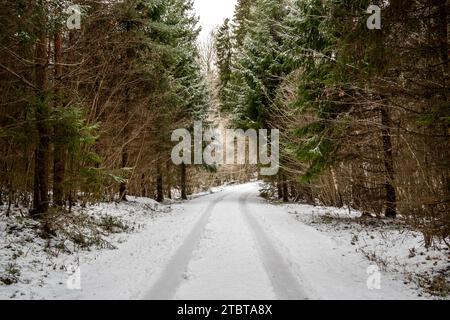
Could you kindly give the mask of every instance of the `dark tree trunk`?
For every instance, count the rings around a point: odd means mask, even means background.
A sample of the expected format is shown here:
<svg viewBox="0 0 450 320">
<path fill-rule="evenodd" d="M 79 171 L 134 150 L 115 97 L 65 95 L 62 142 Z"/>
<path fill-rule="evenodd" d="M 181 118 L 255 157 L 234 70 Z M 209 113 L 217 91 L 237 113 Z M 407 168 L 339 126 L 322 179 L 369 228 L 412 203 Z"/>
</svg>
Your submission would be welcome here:
<svg viewBox="0 0 450 320">
<path fill-rule="evenodd" d="M 167 185 L 167 195 L 168 199 L 172 199 L 172 184 L 170 170 L 170 162 L 167 162 L 166 167 Z"/>
<path fill-rule="evenodd" d="M 283 188 L 282 183 L 283 185 L 281 174 L 280 172 L 277 177 L 277 192 L 278 200 L 282 200 L 283 198 Z"/>
<path fill-rule="evenodd" d="M 142 174 L 141 179 L 141 196 L 143 197 L 147 197 L 147 191 L 145 179 L 145 174 Z"/>
<path fill-rule="evenodd" d="M 122 160 L 122 169 L 127 168 L 128 164 L 129 157 L 128 142 L 129 144 L 130 129 L 129 125 L 130 119 L 130 113 L 129 111 L 131 106 L 130 91 L 130 87 L 127 85 L 125 89 L 125 100 L 122 111 L 124 130 L 123 139 Z M 120 183 L 119 190 L 119 201 L 128 201 L 127 196 L 127 182 L 125 181 Z M 131 21 L 126 21 L 126 31 L 129 32 L 132 30 L 133 24 Z M 132 59 L 133 54 L 130 48 L 126 52 L 128 62 Z"/>
<path fill-rule="evenodd" d="M 11 208 L 13 201 L 13 191 L 10 187 L 9 189 L 8 200 L 8 207 L 6 211 L 6 216 L 9 217 L 10 215 Z"/>
<path fill-rule="evenodd" d="M 283 202 L 289 202 L 289 196 L 288 185 L 287 180 L 285 174 L 282 174 L 282 180 L 283 198 Z"/>
<path fill-rule="evenodd" d="M 121 155 L 122 157 L 122 161 L 121 165 L 123 169 L 127 168 L 129 160 L 128 140 L 129 136 L 129 128 L 128 124 L 127 124 L 129 120 L 128 117 L 128 113 L 126 109 L 124 112 L 124 121 L 125 125 L 124 130 L 124 144 Z M 128 201 L 127 196 L 127 183 L 128 182 L 124 181 L 120 183 L 119 192 L 119 201 Z M 126 99 L 125 108 L 129 107 L 129 103 L 128 92 L 126 94 Z"/>
<path fill-rule="evenodd" d="M 127 196 L 127 186 L 126 182 L 121 182 L 119 189 L 119 193 L 120 197 L 119 196 L 119 201 L 128 201 Z M 128 148 L 125 146 L 122 151 L 122 168 L 126 168 L 128 164 L 129 155 L 128 152 Z"/>
<path fill-rule="evenodd" d="M 157 161 L 157 178 L 156 182 L 157 186 L 156 185 L 157 196 L 156 200 L 161 203 L 164 201 L 164 194 L 163 181 L 163 177 L 161 165 L 161 161 L 159 158 Z"/>
<path fill-rule="evenodd" d="M 65 144 L 62 140 L 64 136 L 64 129 L 61 123 L 57 122 L 54 128 L 54 148 L 53 171 L 53 202 L 55 206 L 62 207 L 64 204 L 64 186 L 67 152 Z M 61 33 L 58 29 L 55 34 L 54 41 L 55 76 L 55 107 L 59 109 L 63 107 L 60 95 L 61 86 L 60 85 L 63 71 L 62 68 L 62 38 Z"/>
<path fill-rule="evenodd" d="M 436 0 L 439 14 L 438 13 L 437 23 L 439 30 L 439 49 L 441 58 L 442 72 L 443 73 L 442 80 L 444 100 L 449 101 L 449 84 L 450 76 L 449 49 L 450 35 L 448 30 L 449 26 L 448 16 L 450 7 L 450 0 Z M 441 126 L 441 133 L 444 137 L 443 146 L 440 150 L 442 154 L 439 162 L 443 164 L 442 175 L 444 190 L 444 195 L 445 199 L 450 199 L 450 170 L 446 170 L 445 164 L 447 164 L 450 157 L 450 146 L 449 131 L 450 127 L 448 123 Z"/>
<path fill-rule="evenodd" d="M 124 126 L 123 143 L 124 143 L 121 156 L 122 156 L 122 170 L 128 167 L 129 158 L 128 141 L 130 134 L 130 125 L 129 127 L 130 115 L 129 111 L 130 105 L 130 96 L 129 87 L 125 91 L 125 102 L 123 108 L 123 120 Z M 128 201 L 127 196 L 127 182 L 125 181 L 120 184 L 119 191 L 119 201 Z"/>
<path fill-rule="evenodd" d="M 37 146 L 35 152 L 34 189 L 32 217 L 39 218 L 44 214 L 48 213 L 49 203 L 48 195 L 49 185 L 48 181 L 49 177 L 49 159 L 50 133 L 48 121 L 49 119 L 49 108 L 46 100 L 47 78 L 47 66 L 48 62 L 47 49 L 47 41 L 45 29 L 46 23 L 46 12 L 43 1 L 39 1 L 37 10 L 40 10 L 39 14 L 40 20 L 37 26 L 36 34 L 38 39 L 35 50 L 35 77 L 37 92 L 39 99 L 36 109 L 36 126 L 38 137 Z"/>
<path fill-rule="evenodd" d="M 187 200 L 187 193 L 186 189 L 187 181 L 186 166 L 184 163 L 180 165 L 180 169 L 181 191 L 181 197 L 183 200 Z"/>
<path fill-rule="evenodd" d="M 385 216 L 391 218 L 396 218 L 397 213 L 396 204 L 396 190 L 394 186 L 395 179 L 394 164 L 393 153 L 392 140 L 390 130 L 390 119 L 388 111 L 387 112 L 386 107 L 382 106 L 381 109 L 382 139 L 383 144 L 384 164 L 386 175 L 385 187 L 386 197 L 386 207 Z"/>
</svg>

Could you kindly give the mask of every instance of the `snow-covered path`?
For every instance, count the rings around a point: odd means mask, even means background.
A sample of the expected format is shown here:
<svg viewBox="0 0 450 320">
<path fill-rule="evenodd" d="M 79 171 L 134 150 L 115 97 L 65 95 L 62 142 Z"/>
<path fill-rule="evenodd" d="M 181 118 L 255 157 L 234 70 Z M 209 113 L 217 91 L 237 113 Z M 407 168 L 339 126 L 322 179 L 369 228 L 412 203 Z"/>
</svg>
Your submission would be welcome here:
<svg viewBox="0 0 450 320">
<path fill-rule="evenodd" d="M 216 204 L 213 212 L 189 264 L 180 286 L 175 295 L 175 299 L 301 299 L 306 297 L 302 292 L 296 280 L 265 233 L 247 209 L 247 198 L 250 194 L 239 186 L 232 191 L 220 197 L 220 201 Z M 166 296 L 159 296 L 156 290 L 154 297 L 168 298 Z"/>
<path fill-rule="evenodd" d="M 217 193 L 204 195 L 190 201 L 171 205 L 171 211 L 161 213 L 148 219 L 144 229 L 137 233 L 123 235 L 117 250 L 104 250 L 80 255 L 81 290 L 69 290 L 65 285 L 68 274 L 62 273 L 48 277 L 47 282 L 42 288 L 32 288 L 30 298 L 61 299 L 198 299 L 215 300 L 228 299 L 232 300 L 313 299 L 412 299 L 417 298 L 413 291 L 404 285 L 401 278 L 393 279 L 389 274 L 382 274 L 381 290 L 368 290 L 366 282 L 369 276 L 366 272 L 371 263 L 348 243 L 341 243 L 330 236 L 300 222 L 282 206 L 270 204 L 259 197 L 259 183 L 250 183 L 242 185 L 230 186 Z M 141 210 L 144 199 L 138 199 L 122 206 Z M 308 206 L 301 206 L 306 210 L 310 210 Z"/>
<path fill-rule="evenodd" d="M 146 298 L 151 299 L 172 299 L 184 275 L 185 270 L 192 256 L 193 252 L 197 246 L 203 234 L 205 228 L 217 203 L 223 200 L 224 195 L 220 195 L 217 197 L 211 197 L 205 201 L 209 203 L 207 207 L 201 215 L 199 220 L 186 238 L 181 246 L 177 250 L 174 256 L 170 260 L 162 274 L 149 293 Z"/>
<path fill-rule="evenodd" d="M 390 279 L 386 277 L 381 290 L 368 290 L 366 282 L 368 277 L 367 268 L 370 264 L 361 255 L 340 246 L 331 239 L 312 228 L 297 221 L 282 209 L 270 204 L 259 198 L 259 187 L 257 183 L 228 187 L 225 191 L 199 201 L 207 201 L 209 205 L 183 244 L 172 258 L 149 293 L 144 298 L 151 299 L 319 299 L 391 299 L 414 298 L 399 280 Z"/>
</svg>

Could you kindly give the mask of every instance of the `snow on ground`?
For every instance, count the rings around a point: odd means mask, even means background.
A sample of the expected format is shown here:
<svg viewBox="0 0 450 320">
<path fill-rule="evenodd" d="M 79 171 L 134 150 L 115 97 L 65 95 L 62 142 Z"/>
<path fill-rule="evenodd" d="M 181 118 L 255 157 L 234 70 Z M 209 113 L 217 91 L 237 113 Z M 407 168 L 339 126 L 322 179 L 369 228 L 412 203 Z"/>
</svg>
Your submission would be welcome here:
<svg viewBox="0 0 450 320">
<path fill-rule="evenodd" d="M 415 244 L 418 251 L 420 246 L 420 235 L 402 226 L 388 227 L 360 226 L 360 234 L 356 236 L 350 232 L 352 219 L 359 217 L 361 213 L 332 208 L 305 206 L 298 203 L 284 206 L 269 204 L 259 196 L 260 183 L 251 183 L 235 187 L 235 192 L 228 195 L 218 204 L 202 239 L 187 269 L 186 277 L 174 297 L 182 299 L 231 299 L 242 294 L 248 299 L 254 298 L 261 299 L 267 298 L 268 290 L 257 286 L 252 282 L 256 282 L 267 288 L 267 281 L 259 267 L 261 262 L 277 299 L 412 299 L 431 298 L 431 296 L 417 290 L 417 286 L 408 284 L 409 274 L 403 273 L 382 263 L 390 258 L 397 261 L 401 255 L 410 255 L 409 244 Z M 341 232 L 327 225 L 318 224 L 318 228 L 310 226 L 312 217 L 318 216 L 324 219 L 330 215 L 344 219 Z M 435 267 L 449 267 L 446 251 L 440 251 L 429 250 Z M 375 265 L 380 271 L 380 289 L 369 290 L 367 283 Z M 418 268 L 416 263 L 408 259 L 410 273 L 426 269 L 430 272 L 429 265 Z M 376 251 L 363 245 L 367 243 L 362 235 L 364 231 L 375 244 Z M 385 234 L 389 232 L 399 237 L 390 240 Z M 259 261 L 254 257 L 255 249 L 259 252 Z M 441 259 L 435 260 L 438 253 Z"/>
<path fill-rule="evenodd" d="M 51 249 L 46 241 L 38 236 L 36 223 L 22 217 L 17 210 L 12 211 L 12 217 L 6 218 L 4 214 L 0 214 L 0 279 L 13 278 L 17 283 L 6 285 L 0 281 L 0 299 L 14 298 L 19 299 L 126 299 L 139 298 L 148 287 L 143 284 L 153 273 L 162 268 L 173 252 L 182 242 L 201 211 L 202 203 L 194 201 L 185 205 L 174 204 L 168 205 L 161 205 L 150 199 L 129 197 L 129 202 L 120 204 L 104 203 L 88 208 L 85 212 L 93 217 L 115 217 L 131 228 L 127 232 L 105 235 L 101 238 L 106 240 L 109 248 L 93 248 L 83 249 L 66 242 L 64 246 L 71 246 L 71 252 L 57 252 L 58 245 L 52 244 Z M 67 283 L 74 271 L 80 265 L 82 290 L 69 290 Z"/>
<path fill-rule="evenodd" d="M 401 220 L 395 221 L 372 218 L 361 218 L 361 212 L 351 210 L 307 205 L 295 204 L 278 205 L 298 221 L 303 224 L 311 226 L 328 236 L 341 247 L 346 247 L 348 252 L 356 252 L 363 256 L 372 263 L 377 265 L 382 271 L 403 281 L 410 288 L 416 290 L 418 296 L 430 297 L 430 286 L 434 286 L 433 295 L 449 293 L 445 288 L 441 288 L 442 283 L 433 283 L 433 281 L 447 281 L 447 286 L 450 286 L 450 252 L 448 247 L 444 244 L 435 243 L 433 247 L 426 249 L 424 245 L 422 233 L 414 230 Z M 441 292 L 436 291 L 440 288 Z"/>
<path fill-rule="evenodd" d="M 359 214 L 333 208 L 314 207 L 297 204 L 281 205 L 271 204 L 259 197 L 260 183 L 250 183 L 243 185 L 229 186 L 196 196 L 187 202 L 174 202 L 160 205 L 149 199 L 133 198 L 126 204 L 103 203 L 84 210 L 88 217 L 103 227 L 103 231 L 87 230 L 100 248 L 93 246 L 88 249 L 61 239 L 43 240 L 37 236 L 38 229 L 35 223 L 21 216 L 17 208 L 8 219 L 3 213 L 5 207 L 0 207 L 0 299 L 413 299 L 430 297 L 408 281 L 408 273 L 433 272 L 448 267 L 448 252 L 441 248 L 427 251 L 421 247 L 419 234 L 406 228 L 398 229 L 369 223 L 363 226 L 356 218 Z M 381 290 L 368 290 L 368 268 L 375 263 L 381 267 Z M 72 290 L 67 285 L 68 279 L 74 279 L 72 266 L 79 266 L 81 290 Z"/>
<path fill-rule="evenodd" d="M 252 194 L 249 200 L 253 205 L 253 213 L 258 219 L 267 233 L 272 235 L 273 240 L 286 260 L 299 278 L 301 285 L 311 299 L 412 299 L 416 298 L 415 294 L 406 288 L 400 279 L 386 274 L 382 276 L 381 290 L 369 290 L 367 284 L 368 276 L 367 271 L 371 264 L 364 256 L 356 252 L 350 243 L 339 242 L 333 239 L 329 234 L 320 232 L 314 228 L 300 222 L 293 215 L 289 215 L 283 207 L 270 204 Z M 302 208 L 301 204 L 296 206 Z"/>
</svg>

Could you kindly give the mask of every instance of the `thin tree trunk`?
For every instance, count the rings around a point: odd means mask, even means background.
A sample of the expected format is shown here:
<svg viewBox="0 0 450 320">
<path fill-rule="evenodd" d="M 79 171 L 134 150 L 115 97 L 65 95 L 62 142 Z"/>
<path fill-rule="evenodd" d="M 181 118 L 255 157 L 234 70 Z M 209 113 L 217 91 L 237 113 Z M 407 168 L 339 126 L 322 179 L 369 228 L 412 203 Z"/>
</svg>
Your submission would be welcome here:
<svg viewBox="0 0 450 320">
<path fill-rule="evenodd" d="M 125 100 L 123 113 L 124 133 L 123 138 L 124 146 L 121 152 L 122 160 L 121 165 L 123 170 L 128 167 L 129 155 L 128 144 L 127 146 L 130 133 L 129 132 L 130 130 L 129 125 L 130 117 L 129 113 L 130 103 L 129 88 L 127 88 L 125 92 Z M 128 182 L 124 181 L 120 183 L 119 192 L 119 201 L 128 201 L 127 196 L 127 183 Z"/>
<path fill-rule="evenodd" d="M 145 176 L 144 172 L 141 176 L 141 196 L 143 197 L 147 197 L 147 190 L 145 182 Z"/>
<path fill-rule="evenodd" d="M 37 24 L 36 34 L 38 39 L 35 50 L 35 78 L 38 91 L 39 100 L 36 109 L 36 125 L 38 136 L 38 141 L 35 153 L 34 196 L 34 201 L 33 205 L 32 216 L 39 219 L 44 214 L 48 212 L 49 204 L 48 193 L 49 187 L 48 183 L 49 175 L 49 160 L 50 132 L 48 123 L 49 117 L 49 108 L 46 100 L 47 78 L 47 66 L 48 62 L 47 49 L 47 39 L 45 30 L 46 22 L 46 11 L 44 7 L 44 1 L 38 1 L 38 7 L 40 20 Z"/>
<path fill-rule="evenodd" d="M 120 196 L 119 197 L 119 201 L 128 201 L 127 196 L 127 184 L 126 182 L 122 182 L 120 183 L 119 192 Z M 122 151 L 122 168 L 126 168 L 128 164 L 129 155 L 127 146 L 125 146 Z"/>
<path fill-rule="evenodd" d="M 449 44 L 450 38 L 448 17 L 450 5 L 450 0 L 437 0 L 437 4 L 439 9 L 438 22 L 440 35 L 438 38 L 440 41 L 439 45 L 443 77 L 443 88 L 444 100 L 448 102 L 449 98 L 450 63 L 449 62 Z M 450 147 L 449 130 L 450 126 L 447 124 L 443 124 L 441 130 L 441 132 L 444 137 L 442 151 L 441 159 L 443 164 L 447 163 L 447 162 L 450 157 Z M 450 199 L 450 170 L 445 170 L 445 164 L 443 169 L 441 170 L 444 187 L 444 195 L 445 199 Z"/>
<path fill-rule="evenodd" d="M 289 202 L 289 196 L 287 180 L 285 174 L 282 174 L 282 180 L 283 202 Z"/>
<path fill-rule="evenodd" d="M 386 197 L 386 205 L 385 216 L 391 218 L 395 218 L 397 214 L 396 203 L 396 190 L 394 186 L 395 176 L 394 168 L 393 151 L 391 135 L 390 130 L 390 119 L 388 111 L 387 112 L 386 107 L 382 106 L 381 111 L 382 136 L 384 159 L 384 163 L 386 175 L 385 187 Z"/>
<path fill-rule="evenodd" d="M 10 187 L 8 195 L 8 207 L 6 211 L 6 216 L 9 217 L 10 215 L 11 208 L 13 200 L 13 191 Z"/>
<path fill-rule="evenodd" d="M 53 204 L 61 208 L 64 204 L 64 186 L 66 163 L 66 154 L 67 150 L 65 144 L 62 140 L 64 137 L 64 129 L 59 121 L 54 128 L 54 143 L 53 176 Z M 62 38 L 60 30 L 56 30 L 54 38 L 54 48 L 55 70 L 55 108 L 63 108 L 60 95 L 61 87 L 61 79 L 63 71 L 62 68 Z"/>
<path fill-rule="evenodd" d="M 181 197 L 183 200 L 187 200 L 187 194 L 186 187 L 187 183 L 186 164 L 182 163 L 180 167 L 181 185 Z"/>
<path fill-rule="evenodd" d="M 335 204 L 340 208 L 344 207 L 343 206 L 343 201 L 339 186 L 335 171 L 334 169 L 331 169 L 331 175 L 332 177 L 335 194 L 334 196 L 338 198 L 339 199 L 335 199 Z"/>
<path fill-rule="evenodd" d="M 280 172 L 277 176 L 277 192 L 278 200 L 282 200 L 283 198 L 283 192 L 282 181 L 281 174 Z"/>
<path fill-rule="evenodd" d="M 167 162 L 166 167 L 167 185 L 167 193 L 168 199 L 172 199 L 172 185 L 171 181 L 170 166 L 170 162 Z"/>
<path fill-rule="evenodd" d="M 164 200 L 164 196 L 163 179 L 163 175 L 161 165 L 161 159 L 158 159 L 157 162 L 157 182 L 156 180 L 157 188 L 157 202 L 158 202 L 162 203 Z"/>
<path fill-rule="evenodd" d="M 129 134 L 130 129 L 129 127 L 130 115 L 129 111 L 131 106 L 130 99 L 130 89 L 128 84 L 125 89 L 125 101 L 122 112 L 123 114 L 124 134 L 123 136 L 124 146 L 121 152 L 122 160 L 122 169 L 127 168 L 128 164 L 129 156 L 129 152 L 127 144 L 128 144 Z M 120 183 L 119 190 L 119 201 L 127 201 L 127 184 L 124 180 L 124 182 Z M 127 20 L 126 24 L 126 28 L 127 32 L 130 32 L 132 28 L 132 22 Z M 132 55 L 130 50 L 127 50 L 127 60 L 130 61 Z"/>
</svg>

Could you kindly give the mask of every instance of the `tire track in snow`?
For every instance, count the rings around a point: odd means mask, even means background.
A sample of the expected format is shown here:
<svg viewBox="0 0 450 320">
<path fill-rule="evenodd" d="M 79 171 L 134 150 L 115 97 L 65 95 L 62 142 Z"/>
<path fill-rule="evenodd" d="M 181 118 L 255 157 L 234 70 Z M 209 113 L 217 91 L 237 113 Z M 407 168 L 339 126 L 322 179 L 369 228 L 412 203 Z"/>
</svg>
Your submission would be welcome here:
<svg viewBox="0 0 450 320">
<path fill-rule="evenodd" d="M 292 273 L 289 267 L 282 256 L 274 246 L 271 240 L 267 235 L 255 217 L 251 213 L 248 207 L 247 201 L 250 194 L 249 193 L 242 196 L 239 201 L 240 206 L 247 222 L 253 232 L 259 246 L 263 262 L 275 292 L 280 299 L 285 300 L 308 300 L 307 296 L 301 288 L 296 278 Z"/>
<path fill-rule="evenodd" d="M 186 273 L 186 278 L 177 289 L 174 299 L 180 300 L 276 300 L 277 296 L 271 283 L 259 251 L 257 242 L 250 227 L 246 221 L 239 204 L 239 200 L 242 194 L 242 187 L 232 188 L 232 193 L 223 200 L 215 207 L 207 225 L 204 234 L 189 263 Z"/>
<path fill-rule="evenodd" d="M 143 298 L 146 300 L 168 300 L 173 299 L 177 289 L 183 280 L 183 276 L 192 257 L 193 253 L 201 239 L 206 225 L 207 225 L 209 220 L 216 205 L 226 197 L 229 193 L 226 193 L 214 199 L 208 206 L 202 214 L 199 220 L 194 227 L 183 243 L 178 249 L 174 255 L 169 261 L 165 269 L 160 277 L 153 286 L 149 293 Z"/>
</svg>

